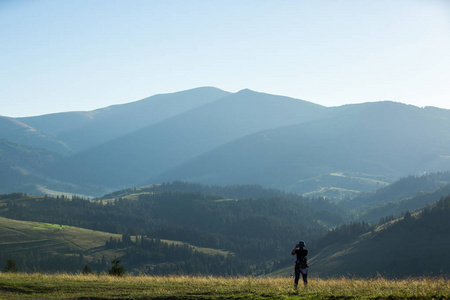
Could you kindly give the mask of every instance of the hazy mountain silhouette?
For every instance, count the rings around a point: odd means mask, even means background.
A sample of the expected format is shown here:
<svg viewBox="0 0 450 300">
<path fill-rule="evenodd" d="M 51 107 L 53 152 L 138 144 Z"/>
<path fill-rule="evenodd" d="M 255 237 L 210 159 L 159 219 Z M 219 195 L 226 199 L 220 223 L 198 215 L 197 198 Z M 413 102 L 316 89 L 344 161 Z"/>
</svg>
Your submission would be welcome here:
<svg viewBox="0 0 450 300">
<path fill-rule="evenodd" d="M 328 118 L 291 126 L 268 130 L 248 136 L 219 147 L 149 181 L 160 182 L 175 180 L 191 181 L 209 184 L 218 184 L 253 183 L 304 193 L 310 191 L 299 188 L 299 181 L 337 172 L 347 172 L 359 174 L 377 174 L 389 178 L 397 178 L 411 174 L 450 169 L 449 151 L 450 153 L 450 112 L 432 109 L 423 109 L 394 102 L 376 102 L 340 107 L 330 112 Z"/>
<path fill-rule="evenodd" d="M 248 90 L 243 90 L 147 127 L 70 157 L 65 164 L 57 168 L 69 171 L 64 178 L 70 181 L 88 182 L 113 187 L 125 187 L 136 184 L 153 175 L 157 175 L 185 161 L 243 136 L 266 129 L 304 122 L 315 119 L 322 118 L 328 110 L 324 107 L 304 101 L 290 98 L 259 93 Z"/>
<path fill-rule="evenodd" d="M 89 112 L 72 112 L 17 119 L 1 118 L 0 136 L 23 145 L 29 145 L 66 154 L 73 150 L 77 153 L 45 165 L 38 175 L 79 186 L 102 186 L 111 190 L 152 183 L 170 182 L 176 180 L 209 184 L 255 184 L 310 195 L 322 195 L 337 197 L 378 189 L 402 177 L 425 172 L 450 170 L 450 111 L 436 108 L 421 108 L 389 101 L 348 105 L 329 108 L 301 100 L 244 90 L 236 93 L 230 93 L 214 88 L 200 88 L 171 94 L 157 95 L 136 102 L 108 107 Z"/>
<path fill-rule="evenodd" d="M 39 175 L 46 164 L 54 163 L 57 160 L 62 159 L 62 156 L 54 152 L 34 147 L 21 145 L 11 141 L 1 138 L 0 139 L 0 189 L 1 193 L 24 192 L 32 193 L 40 192 L 36 189 L 36 185 L 45 185 L 49 183 L 46 179 Z"/>
<path fill-rule="evenodd" d="M 18 120 L 13 118 L 0 116 L 0 138 L 2 138 L 22 144 L 46 149 L 64 154 L 68 154 L 73 151 L 64 143 L 59 140 L 54 136 L 50 134 L 40 131 Z"/>
<path fill-rule="evenodd" d="M 162 94 L 156 95 L 134 102 L 106 107 L 92 111 L 84 112 L 70 112 L 31 117 L 21 118 L 17 119 L 39 129 L 53 134 L 70 146 L 74 150 L 78 151 L 93 147 L 118 137 L 124 135 L 197 107 L 221 98 L 229 94 L 229 93 L 219 89 L 210 87 L 203 87 L 190 90 L 167 94 Z"/>
</svg>

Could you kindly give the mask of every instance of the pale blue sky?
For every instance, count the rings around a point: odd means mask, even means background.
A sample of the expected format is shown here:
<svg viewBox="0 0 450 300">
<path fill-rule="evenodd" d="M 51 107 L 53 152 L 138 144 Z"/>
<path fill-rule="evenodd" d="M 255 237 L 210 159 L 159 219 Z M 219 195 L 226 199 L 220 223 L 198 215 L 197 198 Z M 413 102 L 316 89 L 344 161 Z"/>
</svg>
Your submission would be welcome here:
<svg viewBox="0 0 450 300">
<path fill-rule="evenodd" d="M 330 0 L 264 1 L 260 0 L 238 1 L 192 1 L 36 0 L 0 0 L 0 115 L 16 117 L 75 110 L 90 110 L 115 104 L 135 101 L 155 94 L 173 92 L 203 86 L 213 86 L 232 92 L 247 88 L 258 91 L 289 96 L 328 106 L 371 101 L 391 100 L 421 106 L 429 105 L 450 108 L 450 0 Z"/>
</svg>

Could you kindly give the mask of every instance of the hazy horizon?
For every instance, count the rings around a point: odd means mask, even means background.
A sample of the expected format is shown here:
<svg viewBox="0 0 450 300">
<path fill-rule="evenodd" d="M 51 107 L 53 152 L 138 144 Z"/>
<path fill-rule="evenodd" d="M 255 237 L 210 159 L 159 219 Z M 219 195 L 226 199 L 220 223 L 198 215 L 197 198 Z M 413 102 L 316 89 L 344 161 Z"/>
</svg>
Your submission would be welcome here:
<svg viewBox="0 0 450 300">
<path fill-rule="evenodd" d="M 32 117 L 44 115 L 55 114 L 69 112 L 87 112 L 102 109 L 113 106 L 131 103 L 143 100 L 150 97 L 162 94 L 169 94 L 197 89 L 200 88 L 209 88 L 206 86 L 201 87 L 194 87 L 194 88 L 181 91 L 177 91 L 166 93 L 160 93 L 156 94 L 140 99 L 130 101 L 126 102 L 107 104 L 103 106 L 91 109 L 85 110 L 77 110 L 69 111 L 71 110 L 63 111 L 50 111 L 50 112 L 37 115 L 17 116 L 12 116 L 4 115 L 0 114 L 0 116 L 7 117 L 17 118 L 28 117 Z M 380 102 L 390 102 L 399 103 L 407 105 L 412 105 L 418 107 L 434 107 L 436 106 L 429 105 L 423 106 L 419 106 L 398 101 L 393 100 L 389 100 L 369 101 L 363 102 L 345 103 L 337 105 L 332 105 L 328 106 L 313 102 L 303 99 L 292 97 L 288 95 L 275 95 L 278 96 L 287 97 L 316 104 L 321 105 L 325 107 L 334 107 L 346 105 L 357 104 L 369 103 Z M 256 91 L 252 90 L 253 92 L 269 94 L 263 91 Z M 251 90 L 251 89 L 244 88 L 234 93 L 237 93 L 243 90 Z M 224 91 L 229 93 L 229 91 L 224 90 L 217 87 L 209 87 L 212 88 L 216 88 Z M 436 107 L 442 109 L 450 109 L 450 108 Z"/>
<path fill-rule="evenodd" d="M 419 106 L 433 106 L 450 109 L 449 93 L 450 79 L 450 2 L 443 0 L 422 1 L 410 0 L 365 2 L 349 0 L 336 2 L 322 1 L 245 2 L 237 1 L 218 2 L 184 1 L 64 1 L 45 0 L 41 1 L 0 1 L 0 41 L 2 48 L 0 59 L 0 96 L 2 107 L 1 115 L 14 117 L 39 115 L 67 111 L 88 111 L 112 105 L 136 101 L 156 94 L 169 93 L 205 86 L 213 86 L 233 93 L 246 88 L 257 91 L 300 99 L 326 106 L 389 100 Z"/>
</svg>

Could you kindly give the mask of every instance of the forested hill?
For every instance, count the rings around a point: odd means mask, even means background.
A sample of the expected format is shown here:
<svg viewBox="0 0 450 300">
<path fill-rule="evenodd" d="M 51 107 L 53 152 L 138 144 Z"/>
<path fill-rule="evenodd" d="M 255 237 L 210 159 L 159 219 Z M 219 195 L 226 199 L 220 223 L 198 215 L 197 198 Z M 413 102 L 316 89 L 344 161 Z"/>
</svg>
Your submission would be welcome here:
<svg viewBox="0 0 450 300">
<path fill-rule="evenodd" d="M 411 175 L 400 179 L 385 187 L 376 190 L 376 191 L 368 193 L 362 193 L 354 197 L 345 199 L 339 203 L 346 206 L 351 209 L 365 209 L 378 206 L 383 203 L 393 202 L 406 199 L 415 196 L 419 193 L 432 192 L 446 185 L 450 184 L 450 172 L 441 172 L 425 174 L 418 176 Z"/>
<path fill-rule="evenodd" d="M 102 200 L 123 198 L 121 199 L 135 199 L 141 194 L 152 193 L 176 192 L 189 193 L 197 193 L 222 199 L 232 200 L 253 199 L 284 199 L 310 205 L 309 206 L 321 214 L 332 214 L 343 220 L 348 217 L 348 209 L 341 205 L 322 197 L 304 197 L 300 195 L 277 190 L 264 188 L 258 185 L 233 185 L 229 186 L 211 185 L 206 185 L 195 183 L 176 181 L 175 182 L 141 187 L 139 188 L 131 188 L 117 191 L 98 198 Z"/>
<path fill-rule="evenodd" d="M 199 192 L 203 194 L 210 195 L 241 199 L 246 198 L 256 198 L 279 197 L 285 197 L 290 195 L 282 191 L 274 189 L 268 189 L 258 185 L 234 185 L 230 186 L 212 185 L 206 185 L 198 183 L 185 182 L 181 181 L 173 181 L 175 182 L 143 186 L 139 188 L 131 188 L 119 190 L 112 193 L 109 193 L 97 199 L 112 199 L 122 197 L 128 197 L 137 193 L 153 192 L 151 193 L 170 192 Z M 294 195 L 298 197 L 300 195 Z"/>
<path fill-rule="evenodd" d="M 290 198 L 230 199 L 226 197 L 207 195 L 197 192 L 145 192 L 137 191 L 127 197 L 106 200 L 90 201 L 75 197 L 70 200 L 64 197 L 32 196 L 21 195 L 14 197 L 3 196 L 6 208 L 0 211 L 0 215 L 9 218 L 69 225 L 121 234 L 137 234 L 155 238 L 177 240 L 197 246 L 226 250 L 235 253 L 239 258 L 254 261 L 260 261 L 264 259 L 275 259 L 279 253 L 288 253 L 294 242 L 300 238 L 311 240 L 323 235 L 329 226 L 334 226 L 343 222 L 345 217 L 336 210 L 331 211 L 321 208 L 315 202 L 301 198 Z"/>
<path fill-rule="evenodd" d="M 442 249 L 447 249 L 449 244 L 447 232 L 450 197 L 443 197 L 435 204 L 428 206 L 419 213 L 408 213 L 399 218 L 386 216 L 376 227 L 363 222 L 349 222 L 349 213 L 337 203 L 321 198 L 310 198 L 274 190 L 267 190 L 255 185 L 245 186 L 209 186 L 179 182 L 123 190 L 92 200 L 75 197 L 69 198 L 62 196 L 55 197 L 26 195 L 20 193 L 0 195 L 0 216 L 12 219 L 67 225 L 113 233 L 122 234 L 122 239 L 111 239 L 105 242 L 103 250 L 120 251 L 121 257 L 128 267 L 144 269 L 155 262 L 158 267 L 151 267 L 151 274 L 164 274 L 196 270 L 205 274 L 265 274 L 293 262 L 290 253 L 294 244 L 300 239 L 308 241 L 308 248 L 311 252 L 311 271 L 318 275 L 345 275 L 372 276 L 378 272 L 390 276 L 413 275 L 415 271 L 408 266 L 418 263 L 424 252 L 442 259 Z M 198 255 L 179 243 L 210 249 L 216 253 L 222 253 L 222 258 Z M 446 186 L 433 192 L 423 193 L 429 203 L 437 202 L 436 194 L 446 191 Z M 437 274 L 437 260 L 428 260 L 432 265 L 427 272 Z M 167 248 L 160 240 L 177 241 L 177 247 Z M 226 273 L 207 267 L 210 263 L 222 265 Z M 183 267 L 173 261 L 184 256 Z M 224 252 L 232 254 L 234 258 L 224 259 Z M 443 272 L 450 272 L 444 263 Z M 163 258 L 164 251 L 171 254 Z M 420 201 L 412 198 L 404 201 Z M 420 268 L 425 272 L 424 265 L 420 264 Z M 138 235 L 137 239 L 129 238 Z M 255 197 L 247 197 L 254 193 Z"/>
<path fill-rule="evenodd" d="M 363 220 L 370 223 L 375 224 L 381 220 L 379 219 L 393 219 L 403 214 L 408 211 L 413 212 L 417 211 L 423 208 L 436 202 L 436 200 L 444 196 L 450 195 L 450 184 L 449 184 L 430 192 L 420 192 L 415 196 L 396 201 L 382 203 L 374 207 L 365 209 L 360 211 L 359 220 Z"/>
<path fill-rule="evenodd" d="M 337 274 L 351 276 L 374 276 L 378 274 L 393 277 L 405 276 L 446 275 L 450 274 L 450 261 L 448 257 L 448 250 L 450 246 L 450 236 L 448 232 L 450 225 L 450 195 L 442 198 L 433 205 L 428 206 L 418 213 L 412 214 L 408 212 L 402 217 L 383 224 L 349 242 L 345 239 L 339 239 L 333 244 L 322 250 L 313 260 L 313 267 L 317 273 L 323 276 Z"/>
</svg>

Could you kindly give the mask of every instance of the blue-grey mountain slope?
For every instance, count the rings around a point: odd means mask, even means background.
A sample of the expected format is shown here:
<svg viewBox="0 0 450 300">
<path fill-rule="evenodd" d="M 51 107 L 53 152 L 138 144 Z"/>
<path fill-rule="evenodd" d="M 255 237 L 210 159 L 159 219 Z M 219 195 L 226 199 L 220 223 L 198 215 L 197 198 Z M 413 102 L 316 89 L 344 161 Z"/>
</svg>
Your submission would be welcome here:
<svg viewBox="0 0 450 300">
<path fill-rule="evenodd" d="M 429 173 L 418 176 L 412 176 L 405 177 L 385 187 L 379 189 L 373 192 L 366 193 L 362 193 L 354 197 L 345 199 L 339 203 L 350 209 L 364 209 L 376 207 L 388 202 L 396 202 L 416 196 L 419 194 L 433 192 L 445 186 L 450 184 L 450 173 L 448 170 L 447 172 Z"/>
<path fill-rule="evenodd" d="M 10 193 L 19 191 L 21 192 L 34 193 L 39 192 L 36 186 L 43 185 L 47 185 L 48 181 L 38 174 L 45 164 L 52 164 L 56 160 L 62 159 L 62 156 L 54 152 L 42 149 L 21 145 L 11 141 L 1 138 L 0 139 L 0 193 Z"/>
<path fill-rule="evenodd" d="M 162 94 L 156 95 L 137 101 L 125 104 L 115 105 L 108 107 L 86 112 L 71 112 L 52 114 L 33 117 L 19 118 L 18 120 L 42 131 L 48 132 L 54 135 L 60 140 L 64 142 L 77 152 L 83 150 L 100 145 L 108 141 L 127 134 L 189 110 L 217 100 L 228 95 L 229 93 L 219 89 L 210 87 L 203 87 L 190 90 L 167 94 Z"/>
<path fill-rule="evenodd" d="M 115 189 L 137 184 L 145 179 L 159 174 L 201 154 L 234 140 L 253 133 L 272 128 L 301 123 L 323 118 L 329 109 L 325 107 L 296 99 L 259 93 L 248 90 L 244 90 L 191 110 L 93 148 L 72 156 L 57 170 L 67 170 L 63 177 L 66 180 L 104 185 Z"/>
<path fill-rule="evenodd" d="M 61 161 L 65 159 L 65 156 L 53 151 L 35 147 L 20 144 L 6 139 L 0 138 L 0 194 L 19 192 L 33 194 L 57 194 L 66 193 L 70 194 L 93 195 L 99 194 L 105 192 L 104 188 L 88 184 L 80 186 L 67 182 L 62 181 L 58 176 L 52 178 L 46 175 L 49 167 L 56 165 Z"/>
<path fill-rule="evenodd" d="M 59 140 L 54 136 L 45 132 L 36 129 L 18 120 L 13 118 L 0 116 L 0 138 L 7 139 L 14 142 L 34 147 L 37 147 L 57 152 L 64 154 L 69 154 L 73 152 L 66 144 Z"/>
<path fill-rule="evenodd" d="M 161 175 L 151 178 L 148 183 L 163 182 L 177 180 L 214 184 L 256 183 L 268 187 L 272 187 L 302 193 L 309 193 L 314 186 L 305 186 L 301 183 L 324 175 L 349 174 L 362 177 L 379 176 L 385 178 L 398 178 L 412 174 L 436 171 L 446 171 L 450 169 L 450 111 L 431 108 L 422 108 L 391 102 L 378 102 L 339 107 L 330 113 L 328 118 L 259 132 L 229 143 L 191 160 Z M 318 188 L 331 188 L 345 190 L 353 189 L 358 190 L 359 182 L 342 182 L 340 186 L 323 186 Z M 351 183 L 355 186 L 345 186 Z"/>
</svg>

